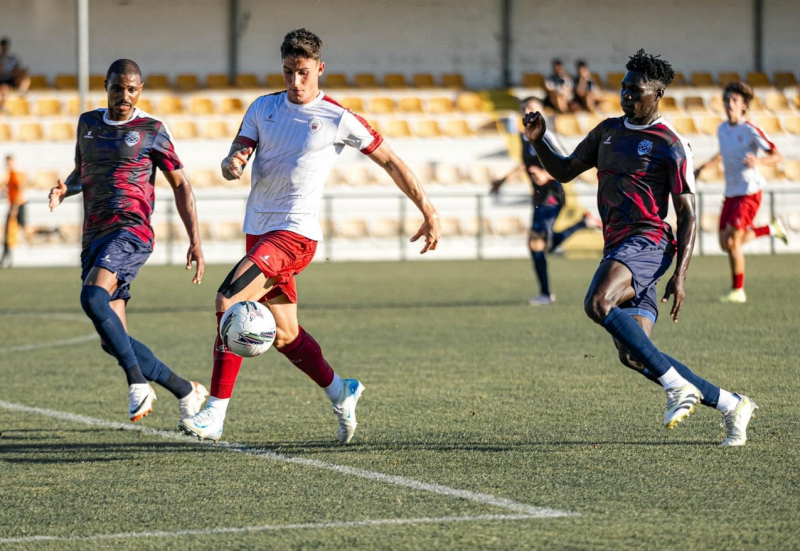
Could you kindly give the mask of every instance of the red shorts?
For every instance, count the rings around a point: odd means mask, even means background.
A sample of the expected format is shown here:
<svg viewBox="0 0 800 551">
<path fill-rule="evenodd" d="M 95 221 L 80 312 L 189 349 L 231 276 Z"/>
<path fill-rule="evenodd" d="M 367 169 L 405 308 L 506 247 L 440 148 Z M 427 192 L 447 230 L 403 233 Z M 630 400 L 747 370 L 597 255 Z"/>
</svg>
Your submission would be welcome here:
<svg viewBox="0 0 800 551">
<path fill-rule="evenodd" d="M 273 287 L 261 301 L 266 301 L 283 294 L 293 303 L 297 303 L 297 293 L 295 275 L 300 273 L 312 262 L 317 246 L 317 242 L 292 232 L 283 230 L 269 232 L 262 235 L 246 234 L 246 244 L 248 251 L 246 257 L 256 265 L 267 278 L 279 278 Z"/>
<path fill-rule="evenodd" d="M 758 191 L 757 193 L 743 196 L 727 197 L 725 199 L 720 217 L 719 226 L 720 231 L 724 230 L 726 226 L 731 226 L 737 229 L 746 230 L 752 226 L 753 222 L 761 203 L 762 197 L 762 192 Z"/>
</svg>

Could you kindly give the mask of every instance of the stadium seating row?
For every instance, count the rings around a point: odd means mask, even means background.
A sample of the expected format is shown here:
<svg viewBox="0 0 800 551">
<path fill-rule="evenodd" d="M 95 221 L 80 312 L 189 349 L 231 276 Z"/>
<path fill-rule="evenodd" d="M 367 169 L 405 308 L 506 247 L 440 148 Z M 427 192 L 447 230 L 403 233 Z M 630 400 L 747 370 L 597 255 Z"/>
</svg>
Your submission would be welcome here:
<svg viewBox="0 0 800 551">
<path fill-rule="evenodd" d="M 676 72 L 672 87 L 695 87 L 699 88 L 716 87 L 725 87 L 728 83 L 743 80 L 738 72 L 720 72 L 716 81 L 710 72 L 692 72 L 688 80 L 682 72 Z M 798 86 L 798 82 L 793 72 L 775 71 L 771 80 L 765 72 L 747 72 L 744 81 L 753 88 L 769 87 L 782 88 Z M 601 80 L 598 74 L 593 74 L 595 81 L 611 90 L 618 90 L 624 77 L 625 72 L 609 72 L 605 80 Z M 539 73 L 523 73 L 521 81 L 523 88 L 544 88 L 545 76 Z"/>
<path fill-rule="evenodd" d="M 693 116 L 667 111 L 665 116 L 678 132 L 685 135 L 692 135 L 701 134 L 716 135 L 718 126 L 727 119 L 717 115 L 701 115 Z M 753 123 L 757 125 L 768 134 L 778 134 L 787 133 L 800 135 L 800 115 L 791 114 L 780 117 L 775 115 L 761 114 L 750 118 Z M 567 114 L 555 116 L 555 129 L 557 133 L 567 136 L 583 136 L 602 121 L 605 117 L 593 116 L 578 116 Z"/>
</svg>

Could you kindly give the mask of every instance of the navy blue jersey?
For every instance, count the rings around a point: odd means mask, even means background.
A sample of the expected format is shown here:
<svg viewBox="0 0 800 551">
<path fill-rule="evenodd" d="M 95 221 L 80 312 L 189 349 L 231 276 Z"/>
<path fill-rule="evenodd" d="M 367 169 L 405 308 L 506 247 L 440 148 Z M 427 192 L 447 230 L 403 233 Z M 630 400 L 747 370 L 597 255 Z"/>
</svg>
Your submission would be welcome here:
<svg viewBox="0 0 800 551">
<path fill-rule="evenodd" d="M 565 202 L 565 196 L 563 187 L 560 183 L 553 179 L 543 186 L 535 185 L 532 181 L 533 193 L 533 200 L 534 206 L 545 205 L 562 206 Z M 523 163 L 527 169 L 532 166 L 543 167 L 533 146 L 523 132 L 521 135 Z M 559 142 L 549 133 L 545 133 L 544 138 L 545 142 L 556 152 L 562 155 L 567 155 Z"/>
</svg>

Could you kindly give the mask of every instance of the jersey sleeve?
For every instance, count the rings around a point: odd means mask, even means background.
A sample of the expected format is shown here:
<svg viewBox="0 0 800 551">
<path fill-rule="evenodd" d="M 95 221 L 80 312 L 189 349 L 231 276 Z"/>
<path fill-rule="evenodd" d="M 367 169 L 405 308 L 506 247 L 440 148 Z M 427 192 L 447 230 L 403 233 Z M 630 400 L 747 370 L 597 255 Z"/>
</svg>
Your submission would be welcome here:
<svg viewBox="0 0 800 551">
<path fill-rule="evenodd" d="M 151 156 L 154 162 L 159 169 L 165 172 L 169 172 L 182 169 L 183 166 L 176 152 L 172 141 L 172 137 L 166 125 L 167 124 L 161 123 L 158 128 L 153 146 L 151 150 Z"/>
<path fill-rule="evenodd" d="M 343 114 L 338 129 L 336 143 L 341 143 L 357 149 L 366 155 L 369 155 L 379 147 L 383 141 L 383 137 L 368 124 L 366 120 L 346 109 Z"/>
<path fill-rule="evenodd" d="M 603 130 L 604 123 L 600 123 L 581 141 L 573 152 L 573 156 L 583 163 L 597 168 L 599 147 L 602 140 Z"/>
<path fill-rule="evenodd" d="M 260 105 L 259 100 L 255 100 L 249 107 L 245 114 L 241 123 L 234 142 L 253 149 L 257 148 L 258 142 L 258 113 Z"/>
<path fill-rule="evenodd" d="M 775 145 L 769 138 L 765 132 L 756 126 L 748 123 L 749 127 L 751 130 L 756 146 L 761 150 L 769 152 L 774 151 L 777 149 Z"/>
<path fill-rule="evenodd" d="M 693 155 L 689 145 L 678 139 L 670 148 L 668 160 L 671 190 L 671 193 L 675 195 L 695 193 L 695 184 L 693 160 Z"/>
</svg>

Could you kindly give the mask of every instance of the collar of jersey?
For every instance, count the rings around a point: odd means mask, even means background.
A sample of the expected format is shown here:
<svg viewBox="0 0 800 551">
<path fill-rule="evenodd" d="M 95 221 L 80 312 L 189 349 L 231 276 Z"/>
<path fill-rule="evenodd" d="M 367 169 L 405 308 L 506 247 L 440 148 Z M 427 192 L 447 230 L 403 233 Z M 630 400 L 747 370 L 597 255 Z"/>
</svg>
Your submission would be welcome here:
<svg viewBox="0 0 800 551">
<path fill-rule="evenodd" d="M 625 127 L 632 130 L 643 130 L 651 127 L 658 124 L 662 124 L 664 121 L 662 116 L 658 118 L 651 123 L 647 125 L 636 125 L 629 123 L 627 117 L 624 117 L 624 123 Z"/>
<path fill-rule="evenodd" d="M 324 92 L 320 91 L 317 97 L 309 103 L 300 105 L 292 103 L 288 99 L 288 93 L 285 93 L 284 100 L 285 105 L 289 108 L 295 110 L 305 110 L 313 108 L 321 102 L 324 97 Z"/>
<path fill-rule="evenodd" d="M 135 119 L 139 117 L 141 112 L 138 108 L 134 108 L 133 114 L 132 114 L 131 118 L 123 121 L 114 121 L 107 118 L 108 109 L 103 109 L 103 123 L 113 126 L 120 126 L 126 124 Z"/>
</svg>

